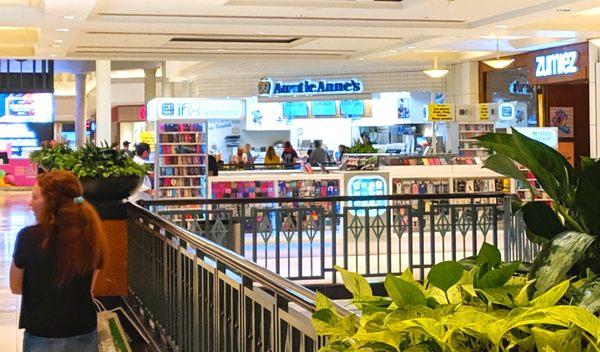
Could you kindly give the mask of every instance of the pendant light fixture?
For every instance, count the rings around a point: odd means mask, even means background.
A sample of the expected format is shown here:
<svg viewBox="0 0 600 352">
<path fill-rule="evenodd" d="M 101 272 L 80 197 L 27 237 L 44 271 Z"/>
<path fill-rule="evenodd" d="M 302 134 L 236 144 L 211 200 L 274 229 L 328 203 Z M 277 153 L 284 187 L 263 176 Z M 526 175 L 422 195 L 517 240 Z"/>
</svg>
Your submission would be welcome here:
<svg viewBox="0 0 600 352">
<path fill-rule="evenodd" d="M 501 69 L 505 68 L 510 65 L 516 60 L 514 59 L 500 59 L 499 54 L 500 54 L 499 49 L 499 38 L 497 35 L 496 50 L 496 57 L 495 59 L 487 60 L 483 61 L 483 63 L 495 69 Z"/>
<path fill-rule="evenodd" d="M 432 78 L 440 78 L 445 76 L 449 71 L 446 69 L 438 69 L 438 67 L 437 56 L 434 56 L 434 61 L 433 59 L 434 64 L 432 69 L 423 70 L 422 72 Z"/>
</svg>

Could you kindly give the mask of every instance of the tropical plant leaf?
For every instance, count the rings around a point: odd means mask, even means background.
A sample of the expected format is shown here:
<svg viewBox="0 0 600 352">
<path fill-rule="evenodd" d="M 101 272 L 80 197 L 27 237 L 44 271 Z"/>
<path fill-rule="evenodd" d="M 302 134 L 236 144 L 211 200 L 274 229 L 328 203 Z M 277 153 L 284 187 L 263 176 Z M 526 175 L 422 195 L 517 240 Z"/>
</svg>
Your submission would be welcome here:
<svg viewBox="0 0 600 352">
<path fill-rule="evenodd" d="M 598 234 L 600 230 L 600 207 L 597 202 L 600 198 L 600 163 L 596 162 L 589 166 L 582 171 L 580 176 L 575 195 L 575 202 L 577 210 L 582 217 L 587 227 L 587 231 L 591 234 Z"/>
<path fill-rule="evenodd" d="M 348 271 L 341 267 L 335 266 L 334 268 L 340 273 L 345 286 L 348 291 L 356 298 L 361 299 L 373 296 L 372 290 L 366 279 L 359 274 Z"/>
<path fill-rule="evenodd" d="M 388 273 L 385 280 L 384 285 L 389 295 L 398 307 L 406 305 L 426 305 L 426 298 L 422 291 L 418 288 L 416 283 L 406 281 L 396 277 L 393 275 Z"/>
<path fill-rule="evenodd" d="M 575 291 L 573 295 L 572 304 L 576 305 L 583 308 L 592 313 L 594 313 L 600 310 L 600 276 L 596 276 L 583 285 Z"/>
<path fill-rule="evenodd" d="M 464 270 L 462 265 L 457 262 L 453 261 L 446 261 L 437 264 L 432 267 L 427 277 L 429 283 L 438 288 L 446 292 L 453 286 L 459 282 L 463 275 Z"/>
<path fill-rule="evenodd" d="M 552 208 L 546 202 L 537 202 L 533 201 L 527 203 L 522 207 L 523 219 L 527 227 L 527 230 L 537 237 L 540 237 L 546 240 L 552 240 L 553 238 L 567 230 Z"/>
<path fill-rule="evenodd" d="M 530 301 L 530 305 L 534 307 L 540 307 L 540 308 L 553 306 L 557 304 L 562 297 L 564 296 L 568 289 L 570 284 L 570 280 L 564 280 L 564 281 L 550 289 L 536 298 Z"/>
<path fill-rule="evenodd" d="M 590 157 L 586 157 L 582 156 L 581 159 L 581 166 L 582 170 L 584 170 L 598 162 L 596 159 Z"/>
<path fill-rule="evenodd" d="M 476 264 L 480 264 L 488 263 L 489 267 L 494 267 L 498 266 L 501 262 L 501 254 L 499 250 L 494 246 L 484 241 L 476 258 Z"/>
<path fill-rule="evenodd" d="M 535 283 L 529 287 L 528 293 L 530 298 L 536 297 L 542 294 L 555 285 L 562 281 L 567 273 L 582 256 L 585 251 L 596 238 L 584 233 L 569 231 L 562 234 L 556 237 L 550 242 L 543 246 L 542 250 L 536 257 L 531 267 L 529 275 L 529 280 L 536 279 Z"/>
<path fill-rule="evenodd" d="M 553 199 L 569 206 L 569 185 L 576 181 L 574 169 L 562 155 L 552 148 L 542 143 L 529 138 L 520 133 L 516 129 L 512 129 L 512 134 L 496 133 L 490 133 L 477 138 L 481 145 L 495 152 L 506 156 L 531 170 L 544 190 Z M 505 176 L 512 177 L 510 174 Z"/>
<path fill-rule="evenodd" d="M 556 331 L 550 331 L 542 328 L 532 327 L 531 332 L 539 352 L 540 351 L 545 351 L 549 348 L 555 351 L 582 351 L 581 333 L 575 329 L 563 329 Z"/>
<path fill-rule="evenodd" d="M 482 167 L 489 169 L 503 175 L 519 181 L 523 183 L 525 187 L 529 188 L 534 195 L 539 195 L 540 193 L 538 189 L 532 186 L 523 173 L 518 167 L 512 159 L 507 156 L 503 154 L 491 154 L 485 161 Z"/>
<path fill-rule="evenodd" d="M 497 269 L 488 271 L 482 274 L 481 276 L 477 275 L 475 277 L 474 286 L 475 288 L 484 289 L 494 288 L 503 286 L 512 276 L 516 271 L 521 263 L 515 262 L 513 263 L 507 263 L 502 265 Z"/>
</svg>

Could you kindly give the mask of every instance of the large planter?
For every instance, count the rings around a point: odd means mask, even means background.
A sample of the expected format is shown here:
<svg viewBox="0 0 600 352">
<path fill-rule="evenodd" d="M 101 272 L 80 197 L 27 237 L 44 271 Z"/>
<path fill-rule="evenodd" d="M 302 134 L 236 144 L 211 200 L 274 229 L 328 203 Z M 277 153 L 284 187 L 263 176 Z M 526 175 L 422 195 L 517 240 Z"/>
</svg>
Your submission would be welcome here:
<svg viewBox="0 0 600 352">
<path fill-rule="evenodd" d="M 100 216 L 104 220 L 118 220 L 126 218 L 126 209 L 123 200 L 129 197 L 139 188 L 143 181 L 143 178 L 127 177 L 116 177 L 114 178 L 80 178 L 84 191 L 84 196 L 90 203 L 94 205 Z"/>
<path fill-rule="evenodd" d="M 142 178 L 128 177 L 116 177 L 114 178 L 80 178 L 84 191 L 84 197 L 91 201 L 101 201 L 99 202 L 121 200 L 129 197 L 139 188 L 143 180 Z"/>
</svg>

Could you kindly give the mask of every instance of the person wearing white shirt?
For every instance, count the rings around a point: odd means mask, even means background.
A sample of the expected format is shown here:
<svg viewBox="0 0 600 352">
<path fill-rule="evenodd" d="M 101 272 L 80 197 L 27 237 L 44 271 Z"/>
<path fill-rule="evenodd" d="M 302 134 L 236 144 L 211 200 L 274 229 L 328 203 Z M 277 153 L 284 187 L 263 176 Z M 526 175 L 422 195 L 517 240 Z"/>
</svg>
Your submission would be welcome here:
<svg viewBox="0 0 600 352">
<path fill-rule="evenodd" d="M 137 202 L 139 200 L 153 200 L 153 195 L 152 184 L 149 176 L 145 174 L 142 184 L 138 189 L 133 195 L 129 197 L 129 201 L 133 203 Z M 135 151 L 135 155 L 132 160 L 138 164 L 147 164 L 150 152 L 150 148 L 149 144 L 143 142 L 136 145 Z"/>
</svg>

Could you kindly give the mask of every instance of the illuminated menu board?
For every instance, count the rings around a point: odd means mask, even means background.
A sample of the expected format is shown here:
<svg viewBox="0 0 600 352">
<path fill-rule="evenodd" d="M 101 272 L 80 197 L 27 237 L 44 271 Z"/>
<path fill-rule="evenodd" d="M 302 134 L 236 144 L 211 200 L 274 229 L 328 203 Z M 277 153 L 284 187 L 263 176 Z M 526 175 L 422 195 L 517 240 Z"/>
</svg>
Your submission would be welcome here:
<svg viewBox="0 0 600 352">
<path fill-rule="evenodd" d="M 311 104 L 311 112 L 313 116 L 335 116 L 336 114 L 336 102 L 334 101 L 312 101 Z"/>
<path fill-rule="evenodd" d="M 0 96 L 0 123 L 44 123 L 53 121 L 54 111 L 53 95 L 50 93 L 16 93 L 8 94 L 2 93 Z"/>
<path fill-rule="evenodd" d="M 308 116 L 308 107 L 306 102 L 300 101 L 296 101 L 294 102 L 286 102 L 282 103 L 283 109 L 283 115 L 287 117 L 304 117 Z"/>
<path fill-rule="evenodd" d="M 364 104 L 362 100 L 343 100 L 340 102 L 340 106 L 341 114 L 347 117 L 352 116 L 360 116 L 364 115 Z"/>
</svg>

